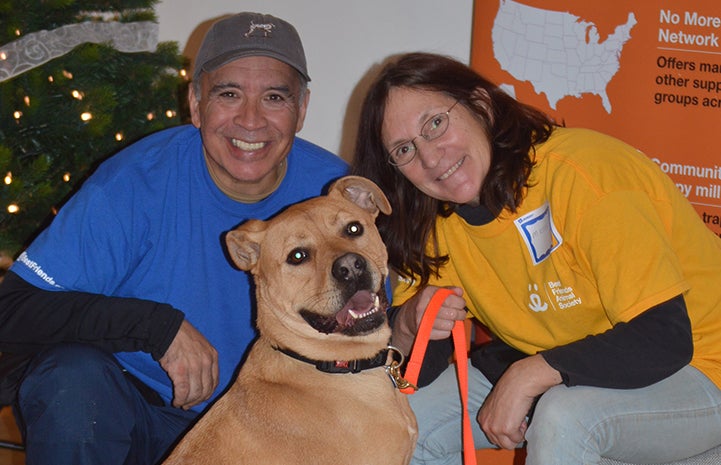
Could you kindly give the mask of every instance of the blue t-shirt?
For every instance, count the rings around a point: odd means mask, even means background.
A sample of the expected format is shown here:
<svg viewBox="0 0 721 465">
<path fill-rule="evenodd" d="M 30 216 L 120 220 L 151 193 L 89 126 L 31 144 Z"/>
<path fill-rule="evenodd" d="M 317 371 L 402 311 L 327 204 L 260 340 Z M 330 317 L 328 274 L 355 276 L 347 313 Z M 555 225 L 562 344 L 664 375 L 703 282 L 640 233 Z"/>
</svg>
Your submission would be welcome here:
<svg viewBox="0 0 721 465">
<path fill-rule="evenodd" d="M 238 364 L 256 335 L 250 275 L 233 267 L 224 254 L 223 234 L 250 218 L 267 219 L 289 205 L 321 194 L 331 181 L 347 173 L 347 164 L 336 155 L 297 137 L 287 160 L 287 173 L 277 190 L 264 200 L 247 204 L 232 200 L 214 185 L 206 167 L 199 130 L 189 125 L 161 131 L 134 144 L 104 162 L 60 211 L 51 224 L 31 245 L 11 269 L 33 285 L 44 289 L 81 291 L 112 296 L 131 297 L 169 304 L 185 313 L 186 319 L 206 337 L 219 353 L 220 382 L 213 398 L 228 385 Z M 148 353 L 124 352 L 115 354 L 120 363 L 169 402 L 172 397 L 172 385 L 167 375 Z M 205 404 L 194 407 L 199 411 Z"/>
</svg>

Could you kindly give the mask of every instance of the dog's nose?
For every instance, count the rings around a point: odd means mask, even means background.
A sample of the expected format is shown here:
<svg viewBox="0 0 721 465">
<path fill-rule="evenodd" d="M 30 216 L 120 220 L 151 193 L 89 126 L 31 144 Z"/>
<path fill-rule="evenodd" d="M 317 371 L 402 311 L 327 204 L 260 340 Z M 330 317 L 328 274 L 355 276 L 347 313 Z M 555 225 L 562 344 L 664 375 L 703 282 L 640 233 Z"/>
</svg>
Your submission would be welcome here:
<svg viewBox="0 0 721 465">
<path fill-rule="evenodd" d="M 354 253 L 348 253 L 335 260 L 332 269 L 332 274 L 338 281 L 356 281 L 367 272 L 367 264 L 364 258 Z"/>
</svg>

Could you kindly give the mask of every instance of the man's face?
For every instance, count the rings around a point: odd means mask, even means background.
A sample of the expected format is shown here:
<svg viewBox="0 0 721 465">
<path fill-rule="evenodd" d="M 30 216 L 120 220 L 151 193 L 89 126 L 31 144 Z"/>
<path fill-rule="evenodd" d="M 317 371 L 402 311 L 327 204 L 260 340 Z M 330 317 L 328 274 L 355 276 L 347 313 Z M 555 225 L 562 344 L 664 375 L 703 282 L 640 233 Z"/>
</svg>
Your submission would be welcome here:
<svg viewBox="0 0 721 465">
<path fill-rule="evenodd" d="M 200 129 L 207 154 L 209 169 L 219 187 L 227 193 L 239 196 L 253 196 L 269 193 L 282 171 L 278 167 L 290 151 L 295 134 L 302 128 L 307 108 L 309 90 L 302 98 L 298 96 L 301 90 L 298 72 L 288 65 L 270 57 L 244 57 L 231 62 L 213 71 L 201 73 L 200 95 L 196 94 L 194 86 L 190 86 L 189 101 L 193 125 Z"/>
</svg>

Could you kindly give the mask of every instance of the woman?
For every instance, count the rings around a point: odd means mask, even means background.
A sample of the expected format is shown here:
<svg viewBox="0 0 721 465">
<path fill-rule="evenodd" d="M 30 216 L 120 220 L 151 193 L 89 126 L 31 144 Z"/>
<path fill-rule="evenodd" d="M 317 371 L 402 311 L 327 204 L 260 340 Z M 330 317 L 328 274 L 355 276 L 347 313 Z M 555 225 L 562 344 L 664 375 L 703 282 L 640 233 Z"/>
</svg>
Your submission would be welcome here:
<svg viewBox="0 0 721 465">
<path fill-rule="evenodd" d="M 620 141 L 589 130 L 563 128 L 537 110 L 520 103 L 463 64 L 442 55 L 415 53 L 400 56 L 383 67 L 364 100 L 353 171 L 374 181 L 387 193 L 394 213 L 378 220 L 392 267 L 399 275 L 392 311 L 393 343 L 409 352 L 424 308 L 437 287 L 453 288 L 434 323 L 432 339 L 446 339 L 455 321 L 470 315 L 489 328 L 498 340 L 490 356 L 481 356 L 468 376 L 476 447 L 514 448 L 526 441 L 528 465 L 597 464 L 602 456 L 638 463 L 660 463 L 693 456 L 721 443 L 721 244 L 674 185 L 647 157 Z M 453 367 L 446 367 L 439 377 L 410 397 L 420 428 L 414 463 L 461 463 L 460 405 Z M 496 377 L 488 363 L 505 360 L 509 351 L 514 352 Z M 498 342 L 508 346 L 498 353 Z"/>
</svg>

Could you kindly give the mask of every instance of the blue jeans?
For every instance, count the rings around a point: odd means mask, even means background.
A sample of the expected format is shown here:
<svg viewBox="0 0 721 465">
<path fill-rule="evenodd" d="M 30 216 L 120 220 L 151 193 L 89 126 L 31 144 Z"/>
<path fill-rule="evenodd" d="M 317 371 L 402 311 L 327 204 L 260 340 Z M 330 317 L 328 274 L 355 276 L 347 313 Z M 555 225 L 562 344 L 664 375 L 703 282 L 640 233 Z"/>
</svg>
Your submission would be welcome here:
<svg viewBox="0 0 721 465">
<path fill-rule="evenodd" d="M 118 465 L 153 464 L 159 461 L 166 451 L 190 424 L 197 414 L 168 406 L 154 405 L 144 397 L 125 373 L 112 355 L 87 345 L 69 344 L 55 347 L 41 353 L 34 359 L 20 388 L 16 411 L 26 447 L 26 464 L 80 465 L 89 464 Z"/>
<path fill-rule="evenodd" d="M 629 390 L 557 386 L 544 393 L 537 404 L 526 435 L 527 465 L 590 465 L 599 463 L 601 456 L 634 463 L 663 463 L 693 456 L 721 444 L 721 391 L 704 375 L 693 367 L 687 366 L 669 378 L 645 388 Z M 419 436 L 412 464 L 462 464 L 462 455 L 460 402 L 455 367 L 451 366 L 430 385 L 408 397 L 418 422 Z M 476 448 L 492 448 L 475 419 L 478 411 L 491 388 L 490 383 L 479 371 L 469 365 L 469 409 Z"/>
</svg>

